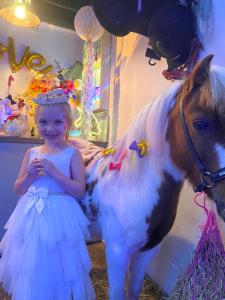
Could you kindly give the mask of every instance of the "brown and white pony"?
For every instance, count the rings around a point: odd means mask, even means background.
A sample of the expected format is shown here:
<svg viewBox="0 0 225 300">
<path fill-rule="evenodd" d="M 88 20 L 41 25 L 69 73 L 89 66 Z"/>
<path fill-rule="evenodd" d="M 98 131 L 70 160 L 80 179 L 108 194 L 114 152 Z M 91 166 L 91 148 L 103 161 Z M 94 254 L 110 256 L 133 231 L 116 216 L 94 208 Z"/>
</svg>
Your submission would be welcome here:
<svg viewBox="0 0 225 300">
<path fill-rule="evenodd" d="M 109 296 L 110 300 L 137 299 L 141 289 L 146 268 L 163 238 L 168 234 L 175 220 L 179 196 L 184 180 L 188 179 L 198 191 L 204 190 L 212 200 L 216 202 L 218 213 L 225 221 L 225 183 L 224 179 L 225 155 L 225 69 L 217 67 L 210 67 L 212 56 L 208 56 L 197 65 L 188 79 L 182 83 L 176 84 L 157 99 L 148 104 L 135 120 L 125 135 L 114 145 L 115 151 L 108 150 L 109 156 L 102 155 L 100 150 L 93 146 L 78 141 L 76 145 L 83 153 L 87 166 L 87 190 L 82 205 L 86 214 L 92 222 L 93 234 L 99 234 L 106 244 L 106 253 L 109 287 Z M 130 145 L 139 144 L 144 140 L 148 145 L 147 155 L 140 156 L 140 152 L 130 149 Z M 125 292 L 125 281 L 128 277 L 128 285 L 127 292 Z"/>
</svg>

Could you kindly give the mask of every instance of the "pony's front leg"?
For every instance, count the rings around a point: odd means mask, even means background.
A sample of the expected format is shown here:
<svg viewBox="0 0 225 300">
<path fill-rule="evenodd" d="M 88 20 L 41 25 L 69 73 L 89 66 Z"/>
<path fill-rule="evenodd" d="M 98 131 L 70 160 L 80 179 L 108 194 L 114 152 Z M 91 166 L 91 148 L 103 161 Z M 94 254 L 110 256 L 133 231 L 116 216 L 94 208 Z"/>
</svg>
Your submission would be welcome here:
<svg viewBox="0 0 225 300">
<path fill-rule="evenodd" d="M 112 300 L 125 300 L 126 298 L 125 286 L 126 276 L 127 271 L 128 267 L 129 257 L 127 249 L 122 245 L 118 244 L 115 242 L 111 243 L 106 243 L 106 254 L 107 268 L 109 287 L 109 299 Z"/>
<path fill-rule="evenodd" d="M 153 258 L 159 247 L 160 246 L 157 246 L 153 248 L 153 249 L 137 253 L 132 257 L 129 270 L 128 289 L 128 296 L 127 300 L 137 300 L 141 291 L 143 282 L 145 275 L 146 270 L 149 264 Z"/>
</svg>

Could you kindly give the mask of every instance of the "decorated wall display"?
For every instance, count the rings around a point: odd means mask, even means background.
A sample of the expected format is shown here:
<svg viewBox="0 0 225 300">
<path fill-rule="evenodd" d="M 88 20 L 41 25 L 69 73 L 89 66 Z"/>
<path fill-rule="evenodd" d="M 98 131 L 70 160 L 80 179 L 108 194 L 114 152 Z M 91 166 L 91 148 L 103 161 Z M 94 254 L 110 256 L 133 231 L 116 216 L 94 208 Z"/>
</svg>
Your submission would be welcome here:
<svg viewBox="0 0 225 300">
<path fill-rule="evenodd" d="M 0 45 L 0 61 L 7 52 L 8 56 L 8 61 L 12 74 L 8 74 L 8 95 L 0 100 L 0 131 L 1 135 L 14 136 L 38 137 L 38 134 L 34 119 L 35 104 L 32 100 L 40 93 L 45 93 L 57 88 L 63 88 L 65 94 L 69 95 L 69 103 L 71 107 L 73 120 L 71 129 L 69 134 L 71 137 L 80 136 L 95 141 L 107 141 L 108 115 L 108 110 L 101 110 L 101 92 L 100 88 L 101 76 L 101 41 L 91 42 L 91 48 L 89 43 L 85 44 L 83 52 L 83 62 L 77 60 L 66 66 L 55 60 L 55 64 L 41 68 L 46 63 L 44 57 L 38 53 L 32 54 L 27 46 L 19 62 L 16 54 L 15 43 L 12 38 L 8 38 L 8 42 L 6 46 L 2 43 Z M 20 93 L 12 93 L 15 85 L 17 84 L 14 73 L 21 71 L 24 66 L 31 75 L 26 89 Z"/>
<path fill-rule="evenodd" d="M 101 108 L 101 53 L 101 41 L 100 39 L 104 32 L 104 30 L 97 19 L 92 6 L 84 6 L 75 14 L 74 23 L 75 31 L 81 39 L 85 41 L 83 51 L 83 67 L 82 78 L 83 86 L 81 89 L 81 105 L 80 124 L 82 128 L 82 136 L 90 140 L 98 140 L 101 136 L 101 140 L 107 141 L 107 134 L 105 134 L 107 129 L 108 117 L 107 111 L 102 111 Z"/>
</svg>

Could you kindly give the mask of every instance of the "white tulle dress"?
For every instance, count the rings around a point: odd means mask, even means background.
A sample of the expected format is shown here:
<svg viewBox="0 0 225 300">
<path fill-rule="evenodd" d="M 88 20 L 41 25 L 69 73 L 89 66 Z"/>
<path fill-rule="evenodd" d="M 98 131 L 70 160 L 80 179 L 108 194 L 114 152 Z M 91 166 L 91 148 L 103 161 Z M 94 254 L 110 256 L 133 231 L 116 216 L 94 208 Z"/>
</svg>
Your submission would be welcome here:
<svg viewBox="0 0 225 300">
<path fill-rule="evenodd" d="M 2 255 L 0 262 L 0 281 L 7 292 L 12 295 L 12 300 L 84 300 L 95 299 L 94 290 L 89 275 L 91 264 L 85 241 L 89 236 L 88 227 L 88 221 L 82 211 L 76 199 L 66 193 L 58 183 L 47 175 L 42 174 L 35 180 L 26 193 L 20 199 L 14 211 L 8 221 L 5 227 L 7 230 L 0 244 L 0 251 Z M 30 161 L 36 158 L 42 157 L 49 160 L 63 173 L 68 177 L 70 174 L 70 164 L 71 158 L 75 149 L 69 146 L 62 151 L 56 154 L 45 154 L 41 153 L 41 147 L 33 147 L 30 154 Z"/>
</svg>

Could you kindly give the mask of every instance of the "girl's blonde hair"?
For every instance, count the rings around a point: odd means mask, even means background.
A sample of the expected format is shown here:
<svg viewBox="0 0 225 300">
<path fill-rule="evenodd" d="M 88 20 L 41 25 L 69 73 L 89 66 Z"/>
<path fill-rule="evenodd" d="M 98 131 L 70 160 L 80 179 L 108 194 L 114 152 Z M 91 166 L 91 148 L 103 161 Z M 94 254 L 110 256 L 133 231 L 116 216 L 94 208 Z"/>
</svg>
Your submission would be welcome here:
<svg viewBox="0 0 225 300">
<path fill-rule="evenodd" d="M 69 104 L 70 103 L 64 102 L 66 103 L 49 104 L 48 105 L 47 103 L 48 107 L 54 106 L 52 105 L 62 108 L 63 112 L 64 112 L 64 116 L 66 119 L 68 123 L 68 128 L 66 132 L 66 136 L 65 137 L 67 141 L 69 137 L 69 132 L 70 128 L 72 125 L 72 115 L 71 108 Z M 34 114 L 34 118 L 37 125 L 37 118 L 39 111 L 41 107 L 46 106 L 46 104 L 38 104 L 35 108 Z"/>
</svg>

